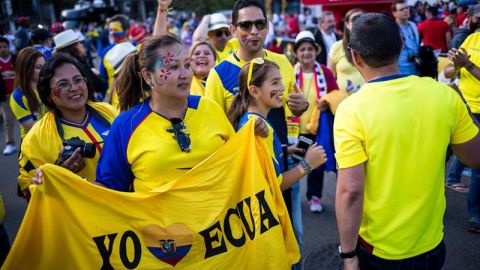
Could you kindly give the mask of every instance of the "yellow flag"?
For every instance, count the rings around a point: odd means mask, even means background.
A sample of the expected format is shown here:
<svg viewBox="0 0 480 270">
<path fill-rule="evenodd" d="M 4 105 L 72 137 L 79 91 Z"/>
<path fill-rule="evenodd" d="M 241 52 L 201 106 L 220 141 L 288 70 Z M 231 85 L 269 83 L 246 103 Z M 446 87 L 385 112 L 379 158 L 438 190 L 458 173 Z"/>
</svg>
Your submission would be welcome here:
<svg viewBox="0 0 480 270">
<path fill-rule="evenodd" d="M 253 121 L 215 153 L 181 177 L 150 192 L 136 193 L 122 193 L 95 186 L 63 168 L 49 164 L 42 166 L 44 174 L 44 184 L 32 188 L 32 198 L 12 249 L 2 269 L 250 269 L 290 269 L 291 265 L 299 260 L 299 252 L 285 205 L 276 178 L 274 168 L 263 141 L 253 135 Z"/>
</svg>

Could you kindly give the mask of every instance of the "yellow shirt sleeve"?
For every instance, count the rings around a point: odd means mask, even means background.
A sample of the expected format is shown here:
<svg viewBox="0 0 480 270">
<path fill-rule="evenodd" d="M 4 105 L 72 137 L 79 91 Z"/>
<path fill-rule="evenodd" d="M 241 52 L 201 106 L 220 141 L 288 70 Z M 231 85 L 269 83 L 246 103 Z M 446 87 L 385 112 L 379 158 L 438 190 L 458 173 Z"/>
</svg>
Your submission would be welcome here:
<svg viewBox="0 0 480 270">
<path fill-rule="evenodd" d="M 205 97 L 206 97 L 216 102 L 225 113 L 228 108 L 233 100 L 233 96 L 233 95 L 230 94 L 232 97 L 228 98 L 229 102 L 227 100 L 226 92 L 228 92 L 223 88 L 222 83 L 217 72 L 213 69 L 212 69 L 209 74 L 208 78 L 207 79 L 205 90 Z"/>
<path fill-rule="evenodd" d="M 343 49 L 342 44 L 342 40 L 340 40 L 333 44 L 329 52 L 329 55 L 328 55 L 331 60 L 333 60 L 333 63 L 338 63 L 342 56 Z"/>
<path fill-rule="evenodd" d="M 478 127 L 474 124 L 472 119 L 467 110 L 466 106 L 458 95 L 456 93 L 453 95 L 456 111 L 456 115 L 455 124 L 451 134 L 450 142 L 453 144 L 460 144 L 469 141 L 477 135 L 479 131 Z"/>
<path fill-rule="evenodd" d="M 365 162 L 368 158 L 364 147 L 365 135 L 361 127 L 354 114 L 355 109 L 350 106 L 347 102 L 343 102 L 338 108 L 334 124 L 334 133 L 336 154 L 335 155 L 339 169 L 352 167 Z"/>
</svg>

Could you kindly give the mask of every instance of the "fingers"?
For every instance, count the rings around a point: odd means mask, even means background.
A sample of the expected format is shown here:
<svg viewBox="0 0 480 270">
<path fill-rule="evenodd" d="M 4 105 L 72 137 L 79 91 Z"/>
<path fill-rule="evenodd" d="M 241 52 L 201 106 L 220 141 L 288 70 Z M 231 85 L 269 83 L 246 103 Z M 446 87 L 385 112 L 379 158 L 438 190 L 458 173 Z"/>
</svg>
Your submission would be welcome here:
<svg viewBox="0 0 480 270">
<path fill-rule="evenodd" d="M 255 129 L 255 135 L 258 136 L 265 138 L 268 137 L 269 133 L 268 127 L 264 120 L 260 118 L 258 118 L 255 122 L 254 131 Z"/>
<path fill-rule="evenodd" d="M 63 146 L 62 147 L 59 153 L 55 162 L 55 165 L 59 165 L 63 163 L 63 159 L 62 156 L 64 152 L 64 150 L 65 150 Z"/>
<path fill-rule="evenodd" d="M 40 169 L 36 169 L 35 171 L 36 175 L 31 179 L 31 184 L 36 184 L 34 185 L 42 184 L 43 182 L 43 173 Z"/>
<path fill-rule="evenodd" d="M 294 92 L 297 93 L 302 93 L 300 87 L 299 88 L 298 84 L 294 83 Z"/>
<path fill-rule="evenodd" d="M 85 167 L 85 162 L 84 164 L 83 158 L 81 154 L 81 149 L 79 148 L 77 148 L 74 152 L 72 156 L 66 160 L 61 164 L 59 165 L 75 173 L 79 172 L 80 171 Z"/>
</svg>

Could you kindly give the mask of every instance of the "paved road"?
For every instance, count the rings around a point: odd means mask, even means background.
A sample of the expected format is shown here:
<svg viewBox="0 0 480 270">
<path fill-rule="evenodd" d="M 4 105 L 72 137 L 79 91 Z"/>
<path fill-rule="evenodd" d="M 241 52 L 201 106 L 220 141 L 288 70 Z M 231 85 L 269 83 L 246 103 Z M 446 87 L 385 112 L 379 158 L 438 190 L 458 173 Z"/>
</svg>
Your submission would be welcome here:
<svg viewBox="0 0 480 270">
<path fill-rule="evenodd" d="M 335 179 L 333 174 L 328 174 L 325 178 L 324 198 L 322 200 L 325 210 L 320 214 L 313 214 L 308 211 L 308 205 L 306 200 L 302 199 L 304 230 L 304 244 L 302 252 L 303 270 L 324 270 L 338 269 L 341 262 L 337 254 L 338 239 L 334 213 L 334 201 Z M 468 216 L 466 209 L 466 194 L 457 193 L 447 189 L 447 209 L 445 215 L 445 241 L 447 245 L 447 256 L 444 270 L 480 270 L 480 234 L 472 234 L 466 231 Z M 0 154 L 0 191 L 3 196 L 7 213 L 4 223 L 12 242 L 15 237 L 23 217 L 26 207 L 25 201 L 16 195 L 16 179 L 18 172 L 17 156 L 4 157 Z M 3 142 L 3 133 L 0 129 L 0 142 Z M 305 194 L 305 183 L 302 183 L 302 194 Z M 2 150 L 4 144 L 0 144 Z"/>
</svg>

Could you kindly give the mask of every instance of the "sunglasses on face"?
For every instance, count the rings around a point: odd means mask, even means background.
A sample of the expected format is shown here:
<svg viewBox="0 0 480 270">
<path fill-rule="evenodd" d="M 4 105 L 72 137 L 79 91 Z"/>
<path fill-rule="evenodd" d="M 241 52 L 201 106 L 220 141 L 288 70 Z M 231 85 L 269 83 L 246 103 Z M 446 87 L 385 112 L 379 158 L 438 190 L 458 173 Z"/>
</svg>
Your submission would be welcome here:
<svg viewBox="0 0 480 270">
<path fill-rule="evenodd" d="M 235 25 L 235 26 L 240 27 L 241 30 L 246 32 L 250 32 L 252 28 L 253 25 L 255 25 L 256 29 L 260 31 L 261 30 L 265 29 L 267 25 L 267 21 L 263 19 L 262 20 L 250 21 L 245 21 L 237 22 Z"/>
<path fill-rule="evenodd" d="M 171 118 L 170 121 L 172 125 L 172 128 L 168 129 L 167 128 L 167 132 L 173 133 L 175 135 L 173 137 L 177 142 L 182 152 L 190 152 L 191 148 L 190 150 L 191 141 L 188 133 L 185 133 L 186 129 L 186 127 L 181 118 Z"/>
<path fill-rule="evenodd" d="M 219 38 L 220 37 L 224 36 L 224 34 L 227 38 L 228 37 L 230 36 L 230 32 L 227 30 L 218 30 L 214 32 L 214 35 Z"/>
</svg>

